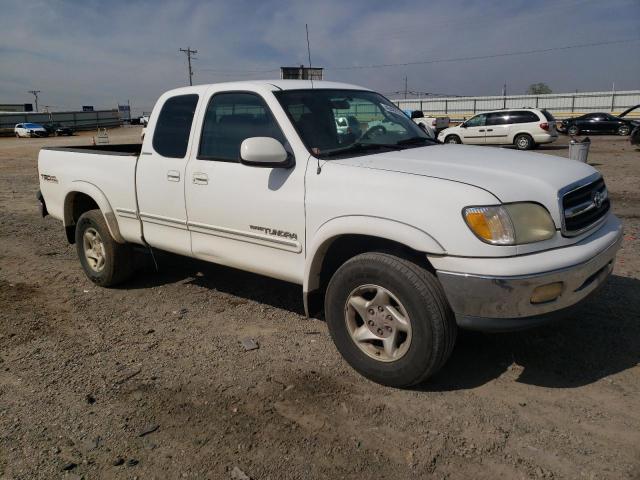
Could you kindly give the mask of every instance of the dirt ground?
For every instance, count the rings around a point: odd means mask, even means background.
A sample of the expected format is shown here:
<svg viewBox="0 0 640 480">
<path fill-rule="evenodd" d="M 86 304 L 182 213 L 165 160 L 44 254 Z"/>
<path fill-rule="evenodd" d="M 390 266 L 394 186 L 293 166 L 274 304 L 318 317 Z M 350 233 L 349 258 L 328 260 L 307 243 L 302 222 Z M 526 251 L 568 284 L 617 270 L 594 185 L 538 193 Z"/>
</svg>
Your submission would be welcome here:
<svg viewBox="0 0 640 480">
<path fill-rule="evenodd" d="M 164 254 L 159 256 L 161 272 L 155 272 L 147 257 L 137 278 L 118 289 L 100 289 L 87 280 L 58 220 L 39 218 L 34 194 L 37 190 L 36 157 L 40 146 L 90 143 L 90 133 L 68 138 L 30 139 L 0 138 L 0 479 L 104 478 L 111 479 L 232 478 L 272 479 L 511 478 L 640 479 L 640 151 L 630 146 L 626 138 L 594 137 L 589 161 L 603 172 L 614 202 L 614 210 L 625 222 L 625 240 L 609 284 L 567 320 L 541 329 L 509 334 L 462 334 L 450 361 L 434 379 L 414 390 L 395 390 L 370 383 L 349 368 L 335 350 L 323 321 L 303 317 L 300 287 L 233 270 Z M 111 131 L 112 143 L 139 139 L 138 127 Z M 567 156 L 566 137 L 539 151 L 543 153 Z M 238 340 L 249 335 L 259 341 L 259 349 L 245 352 Z"/>
</svg>

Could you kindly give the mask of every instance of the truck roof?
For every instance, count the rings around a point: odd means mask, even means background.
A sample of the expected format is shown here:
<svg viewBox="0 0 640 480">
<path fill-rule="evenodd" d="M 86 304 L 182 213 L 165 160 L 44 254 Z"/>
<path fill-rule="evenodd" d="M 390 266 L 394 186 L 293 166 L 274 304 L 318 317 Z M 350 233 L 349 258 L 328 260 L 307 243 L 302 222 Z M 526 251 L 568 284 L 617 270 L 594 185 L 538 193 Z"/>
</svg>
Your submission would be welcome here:
<svg viewBox="0 0 640 480">
<path fill-rule="evenodd" d="M 254 80 L 231 82 L 198 85 L 178 88 L 166 92 L 167 94 L 178 93 L 203 93 L 209 88 L 213 86 L 236 90 L 248 90 L 265 89 L 274 91 L 279 90 L 286 90 L 309 89 L 313 88 L 320 89 L 339 89 L 362 90 L 371 90 L 367 88 L 351 84 L 337 82 L 313 80 L 313 84 L 310 80 L 289 80 L 276 79 L 272 80 Z"/>
</svg>

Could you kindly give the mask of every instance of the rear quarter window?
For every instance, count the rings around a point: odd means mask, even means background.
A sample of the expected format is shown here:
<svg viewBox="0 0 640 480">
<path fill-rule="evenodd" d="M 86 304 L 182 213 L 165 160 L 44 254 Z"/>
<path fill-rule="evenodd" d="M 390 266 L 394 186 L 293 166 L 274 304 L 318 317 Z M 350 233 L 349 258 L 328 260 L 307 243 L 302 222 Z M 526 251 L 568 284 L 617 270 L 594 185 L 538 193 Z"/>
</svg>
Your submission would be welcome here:
<svg viewBox="0 0 640 480">
<path fill-rule="evenodd" d="M 153 148 L 159 154 L 166 157 L 175 158 L 184 158 L 186 154 L 193 119 L 198 100 L 198 95 L 193 94 L 172 97 L 165 101 L 156 123 L 153 139 Z"/>
<path fill-rule="evenodd" d="M 538 116 L 534 112 L 528 111 L 515 111 L 510 113 L 514 120 L 510 123 L 526 123 L 539 122 L 540 120 Z"/>
</svg>

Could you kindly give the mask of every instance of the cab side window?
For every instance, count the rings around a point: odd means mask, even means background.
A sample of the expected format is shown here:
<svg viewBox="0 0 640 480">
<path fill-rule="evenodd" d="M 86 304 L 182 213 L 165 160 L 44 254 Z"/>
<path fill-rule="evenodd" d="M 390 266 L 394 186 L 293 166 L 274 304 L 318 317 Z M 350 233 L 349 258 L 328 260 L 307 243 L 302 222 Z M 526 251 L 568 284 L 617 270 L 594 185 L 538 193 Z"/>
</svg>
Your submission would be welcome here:
<svg viewBox="0 0 640 480">
<path fill-rule="evenodd" d="M 240 146 L 245 139 L 253 137 L 271 137 L 279 141 L 284 145 L 286 140 L 270 110 L 262 98 L 256 94 L 241 92 L 215 94 L 210 101 L 205 114 L 198 154 L 198 159 L 214 160 L 232 162 L 240 162 Z"/>
<path fill-rule="evenodd" d="M 198 95 L 193 94 L 172 97 L 165 101 L 156 123 L 153 139 L 153 147 L 156 152 L 164 157 L 177 158 L 184 158 L 186 154 L 191 128 L 198 100 Z"/>
</svg>

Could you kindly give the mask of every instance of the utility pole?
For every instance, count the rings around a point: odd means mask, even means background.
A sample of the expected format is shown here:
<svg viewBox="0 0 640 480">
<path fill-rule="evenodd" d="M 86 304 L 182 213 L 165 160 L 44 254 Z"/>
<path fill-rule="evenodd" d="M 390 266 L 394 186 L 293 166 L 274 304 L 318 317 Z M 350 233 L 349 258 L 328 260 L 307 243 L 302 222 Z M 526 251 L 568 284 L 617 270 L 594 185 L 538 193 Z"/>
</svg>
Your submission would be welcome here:
<svg viewBox="0 0 640 480">
<path fill-rule="evenodd" d="M 38 90 L 31 90 L 27 92 L 30 93 L 34 95 L 35 99 L 35 109 L 37 113 L 38 111 L 38 94 L 42 91 Z"/>
<path fill-rule="evenodd" d="M 408 89 L 408 80 L 407 76 L 405 76 L 404 80 L 404 99 L 407 99 Z"/>
<path fill-rule="evenodd" d="M 506 104 L 507 88 L 507 83 L 505 82 L 503 86 L 503 93 L 502 91 L 503 97 L 503 108 L 507 109 L 506 108 Z"/>
<path fill-rule="evenodd" d="M 191 63 L 192 54 L 196 54 L 198 50 L 191 50 L 189 46 L 186 50 L 181 48 L 179 50 L 187 54 L 188 62 L 189 85 L 193 85 L 192 80 L 193 73 Z"/>
</svg>

